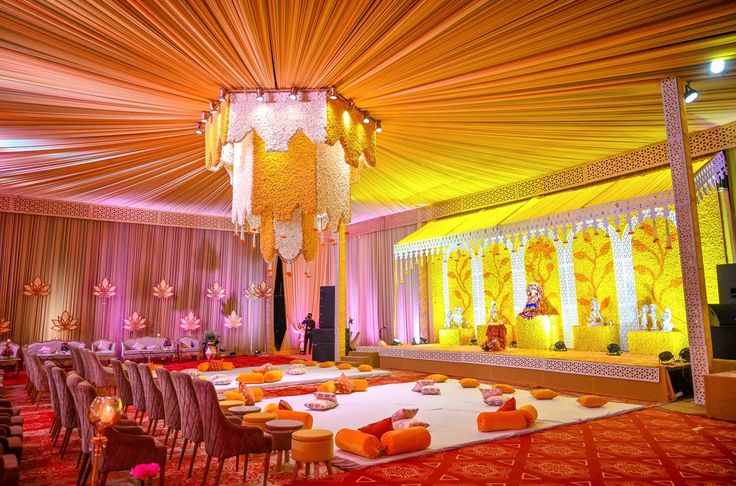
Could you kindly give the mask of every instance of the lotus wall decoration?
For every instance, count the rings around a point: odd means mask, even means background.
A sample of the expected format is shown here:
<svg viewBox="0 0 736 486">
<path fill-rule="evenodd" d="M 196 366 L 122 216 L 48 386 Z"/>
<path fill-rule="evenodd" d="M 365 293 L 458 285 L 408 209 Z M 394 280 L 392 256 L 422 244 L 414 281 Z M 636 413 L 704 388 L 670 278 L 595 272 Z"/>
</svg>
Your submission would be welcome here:
<svg viewBox="0 0 736 486">
<path fill-rule="evenodd" d="M 146 320 L 143 316 L 139 315 L 135 310 L 131 316 L 123 320 L 124 324 L 124 329 L 129 331 L 134 332 L 140 331 L 146 327 Z"/>
<path fill-rule="evenodd" d="M 98 283 L 99 284 L 93 286 L 93 294 L 104 299 L 108 299 L 115 295 L 116 295 L 116 286 L 112 285 L 107 278 L 103 278 L 102 282 Z"/>
<path fill-rule="evenodd" d="M 229 316 L 225 316 L 225 326 L 231 329 L 238 328 L 242 326 L 242 317 L 239 317 L 235 311 L 232 311 Z"/>
<path fill-rule="evenodd" d="M 0 317 L 0 335 L 8 333 L 10 330 L 10 321 L 5 319 L 5 318 Z"/>
<path fill-rule="evenodd" d="M 160 299 L 166 299 L 170 298 L 173 294 L 173 286 L 169 286 L 163 278 L 158 284 L 153 287 L 153 296 Z"/>
<path fill-rule="evenodd" d="M 70 332 L 78 328 L 78 319 L 74 318 L 68 310 L 64 310 L 62 314 L 56 317 L 58 319 L 52 319 L 52 330 L 57 331 L 61 333 L 66 332 Z"/>
<path fill-rule="evenodd" d="M 263 298 L 268 298 L 273 296 L 273 289 L 267 281 L 263 281 L 259 284 L 252 283 L 244 292 L 246 297 L 251 300 L 255 300 Z"/>
<path fill-rule="evenodd" d="M 37 297 L 46 296 L 50 295 L 50 284 L 49 284 L 42 280 L 40 276 L 36 276 L 30 283 L 24 284 L 24 288 L 23 295 L 31 297 Z"/>
<path fill-rule="evenodd" d="M 215 281 L 213 285 L 207 289 L 207 297 L 214 300 L 219 300 L 225 297 L 226 289 L 220 285 L 218 281 Z"/>
<path fill-rule="evenodd" d="M 190 311 L 187 315 L 181 318 L 180 321 L 181 322 L 180 327 L 186 331 L 191 333 L 200 327 L 200 323 L 201 319 L 197 317 Z"/>
</svg>

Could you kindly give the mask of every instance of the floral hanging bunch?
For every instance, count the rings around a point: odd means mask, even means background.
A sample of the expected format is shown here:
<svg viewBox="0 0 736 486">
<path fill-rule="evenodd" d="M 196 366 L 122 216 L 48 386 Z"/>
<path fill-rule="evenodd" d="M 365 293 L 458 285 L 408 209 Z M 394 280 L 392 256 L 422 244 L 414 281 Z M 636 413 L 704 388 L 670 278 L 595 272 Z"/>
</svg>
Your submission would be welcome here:
<svg viewBox="0 0 736 486">
<path fill-rule="evenodd" d="M 139 481 L 142 485 L 150 483 L 154 478 L 160 474 L 160 468 L 159 464 L 155 463 L 149 463 L 147 464 L 139 464 L 132 468 L 130 472 L 131 476 Z"/>
<path fill-rule="evenodd" d="M 116 286 L 112 285 L 106 277 L 101 282 L 93 286 L 93 295 L 100 297 L 104 299 L 108 299 L 116 294 Z"/>
<path fill-rule="evenodd" d="M 173 296 L 173 286 L 168 285 L 164 278 L 158 284 L 153 287 L 153 296 L 160 299 L 167 299 Z"/>
<path fill-rule="evenodd" d="M 42 280 L 40 276 L 36 276 L 30 283 L 24 284 L 24 288 L 23 295 L 31 297 L 35 297 L 46 296 L 50 295 L 50 284 L 49 284 Z"/>
<path fill-rule="evenodd" d="M 225 297 L 226 289 L 220 285 L 218 281 L 215 281 L 213 285 L 207 289 L 207 297 L 213 300 L 219 300 Z"/>
<path fill-rule="evenodd" d="M 198 329 L 199 329 L 201 319 L 197 317 L 190 311 L 188 314 L 180 319 L 181 324 L 180 325 L 181 328 L 190 333 Z"/>
</svg>

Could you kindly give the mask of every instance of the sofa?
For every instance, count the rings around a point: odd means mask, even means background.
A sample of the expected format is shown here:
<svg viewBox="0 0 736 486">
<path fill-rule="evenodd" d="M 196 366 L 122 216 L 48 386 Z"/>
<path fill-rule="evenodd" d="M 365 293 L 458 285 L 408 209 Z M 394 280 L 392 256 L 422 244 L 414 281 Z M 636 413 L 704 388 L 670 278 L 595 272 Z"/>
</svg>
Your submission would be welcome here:
<svg viewBox="0 0 736 486">
<path fill-rule="evenodd" d="M 136 360 L 151 360 L 155 359 L 162 360 L 173 358 L 176 350 L 173 344 L 168 338 L 160 337 L 144 336 L 146 337 L 131 338 L 124 341 L 122 347 L 121 352 L 123 359 Z"/>
<path fill-rule="evenodd" d="M 92 343 L 90 348 L 92 352 L 94 352 L 100 360 L 109 360 L 116 357 L 116 343 L 110 341 L 106 339 L 100 339 L 93 342 Z"/>
<path fill-rule="evenodd" d="M 56 340 L 49 340 L 51 341 L 38 342 L 29 344 L 25 347 L 28 352 L 32 352 L 42 357 L 47 355 L 62 354 L 61 347 L 65 343 L 72 347 L 84 348 L 85 344 L 81 342 Z M 69 354 L 68 352 L 63 354 Z"/>
<path fill-rule="evenodd" d="M 176 350 L 177 356 L 179 360 L 186 359 L 195 359 L 195 360 L 199 358 L 199 350 L 200 344 L 198 340 L 188 336 L 184 336 L 176 339 Z"/>
</svg>

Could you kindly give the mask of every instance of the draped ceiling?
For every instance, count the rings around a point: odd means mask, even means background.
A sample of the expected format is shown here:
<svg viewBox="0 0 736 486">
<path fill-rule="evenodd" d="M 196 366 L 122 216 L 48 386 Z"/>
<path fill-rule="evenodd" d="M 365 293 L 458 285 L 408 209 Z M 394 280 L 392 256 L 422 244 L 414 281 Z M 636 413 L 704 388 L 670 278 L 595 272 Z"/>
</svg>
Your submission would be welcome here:
<svg viewBox="0 0 736 486">
<path fill-rule="evenodd" d="M 220 88 L 311 88 L 335 85 L 339 92 L 383 122 L 375 168 L 364 171 L 353 192 L 354 222 L 529 178 L 633 149 L 665 138 L 658 79 L 672 73 L 693 81 L 702 98 L 688 108 L 690 129 L 702 129 L 736 119 L 736 82 L 733 76 L 710 78 L 705 74 L 707 60 L 717 56 L 736 58 L 736 3 L 723 1 L 630 0 L 626 1 L 410 1 L 406 0 L 298 1 L 77 1 L 39 2 L 17 0 L 0 4 L 0 192 L 207 214 L 229 215 L 230 191 L 226 174 L 204 171 L 204 140 L 193 133 L 194 122 Z"/>
</svg>

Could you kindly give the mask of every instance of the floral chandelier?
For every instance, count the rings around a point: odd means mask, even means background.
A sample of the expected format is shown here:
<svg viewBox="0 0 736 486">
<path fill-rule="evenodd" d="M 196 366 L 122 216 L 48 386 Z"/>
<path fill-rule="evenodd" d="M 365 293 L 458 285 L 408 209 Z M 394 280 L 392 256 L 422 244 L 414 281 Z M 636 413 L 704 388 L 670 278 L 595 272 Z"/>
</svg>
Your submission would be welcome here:
<svg viewBox="0 0 736 486">
<path fill-rule="evenodd" d="M 246 234 L 260 234 L 260 251 L 266 262 L 272 262 L 277 254 L 286 262 L 293 262 L 301 253 L 308 262 L 314 258 L 323 231 L 337 232 L 340 222 L 347 224 L 351 218 L 351 184 L 357 182 L 361 166 L 375 166 L 376 133 L 381 131 L 380 123 L 335 93 L 334 88 L 324 90 L 254 91 L 228 93 L 223 89 L 217 102 L 211 102 L 209 112 L 203 112 L 202 119 L 197 125 L 197 133 L 205 133 L 207 170 L 216 171 L 224 167 L 229 176 L 233 194 L 232 217 L 235 232 L 243 240 Z"/>
</svg>

